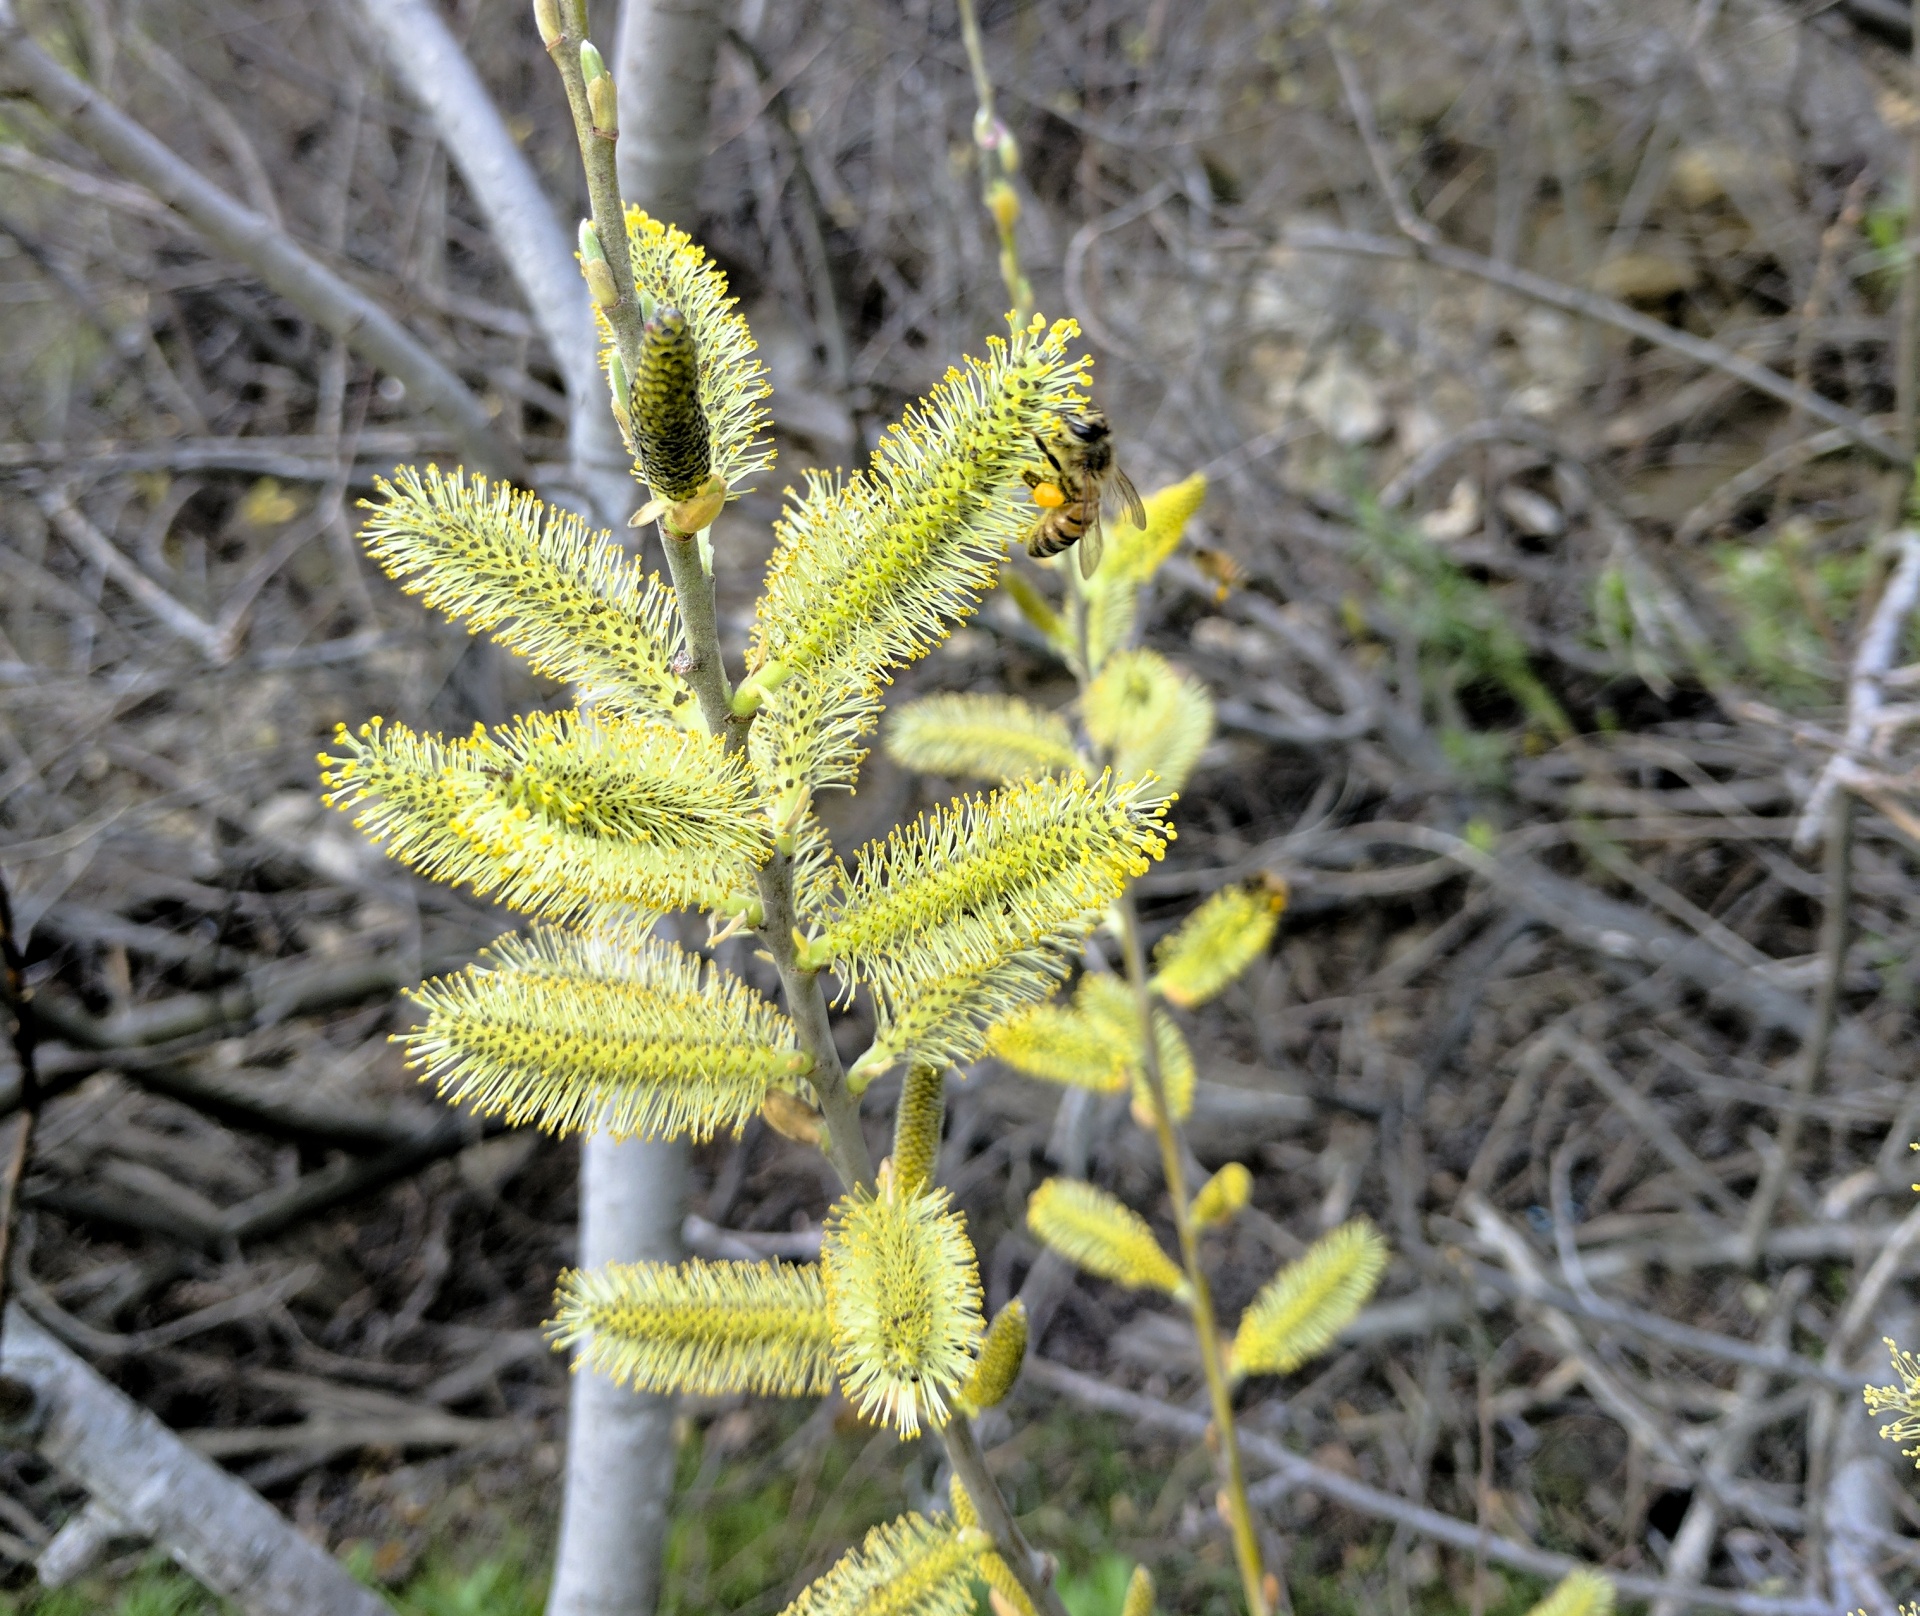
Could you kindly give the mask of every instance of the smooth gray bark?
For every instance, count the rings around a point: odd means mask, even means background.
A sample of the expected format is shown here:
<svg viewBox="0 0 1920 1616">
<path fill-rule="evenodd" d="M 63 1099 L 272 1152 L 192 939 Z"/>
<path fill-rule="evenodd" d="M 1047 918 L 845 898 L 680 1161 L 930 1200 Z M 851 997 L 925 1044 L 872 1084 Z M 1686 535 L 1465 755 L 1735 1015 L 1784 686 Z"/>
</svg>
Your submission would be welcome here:
<svg viewBox="0 0 1920 1616">
<path fill-rule="evenodd" d="M 673 1398 L 624 1390 L 603 1375 L 575 1370 L 569 1407 L 566 1484 L 559 1549 L 547 1616 L 647 1616 L 655 1607 L 674 1476 Z M 584 1267 L 615 1261 L 677 1259 L 686 1148 L 680 1142 L 616 1141 L 596 1133 L 583 1145 L 580 1261 Z"/>
<path fill-rule="evenodd" d="M 96 1515 L 116 1517 L 126 1534 L 151 1539 L 208 1589 L 232 1601 L 247 1616 L 391 1616 L 390 1606 L 355 1581 L 337 1561 L 302 1535 L 258 1494 L 193 1449 L 41 1327 L 15 1303 L 7 1308 L 0 1343 L 0 1371 L 32 1388 L 36 1399 L 32 1446 L 64 1477 L 89 1492 Z"/>
<path fill-rule="evenodd" d="M 606 397 L 596 358 L 598 342 L 589 298 L 575 258 L 573 238 L 561 224 L 537 176 L 474 67 L 431 0 L 362 0 L 361 13 L 383 46 L 389 66 L 431 115 L 442 142 L 478 205 L 563 379 L 571 408 L 569 427 L 570 477 L 600 523 L 618 528 L 633 509 L 635 485 Z"/>
<path fill-rule="evenodd" d="M 547 1616 L 651 1616 L 657 1596 L 674 1472 L 671 1399 L 623 1391 L 598 1374 L 576 1373 L 569 1410 L 568 1465 L 559 1550 Z M 695 196 L 705 155 L 713 79 L 724 12 L 713 0 L 626 0 L 612 58 L 622 128 L 616 156 L 623 200 L 692 231 L 696 223 Z M 677 1259 L 686 1148 L 681 1142 L 617 1142 L 596 1134 L 583 1145 L 581 1263 Z"/>
<path fill-rule="evenodd" d="M 622 10 L 613 66 L 620 97 L 621 133 L 616 156 L 622 196 L 654 216 L 697 234 L 697 192 L 709 137 L 709 115 L 719 44 L 725 27 L 726 9 L 714 0 L 627 0 Z"/>
<path fill-rule="evenodd" d="M 569 445 L 571 479 L 599 520 L 619 529 L 634 506 L 636 490 L 596 363 L 597 335 L 572 244 L 483 83 L 430 0 L 362 0 L 362 12 L 385 46 L 390 64 L 434 118 L 439 135 L 475 198 L 563 376 L 572 406 Z M 656 1604 L 674 1468 L 671 1400 L 621 1389 L 603 1376 L 582 1372 L 572 1384 L 561 1531 L 548 1607 L 553 1616 L 647 1616 Z M 584 1265 L 678 1258 L 685 1147 L 671 1142 L 618 1142 L 598 1133 L 583 1142 L 579 1260 Z"/>
</svg>

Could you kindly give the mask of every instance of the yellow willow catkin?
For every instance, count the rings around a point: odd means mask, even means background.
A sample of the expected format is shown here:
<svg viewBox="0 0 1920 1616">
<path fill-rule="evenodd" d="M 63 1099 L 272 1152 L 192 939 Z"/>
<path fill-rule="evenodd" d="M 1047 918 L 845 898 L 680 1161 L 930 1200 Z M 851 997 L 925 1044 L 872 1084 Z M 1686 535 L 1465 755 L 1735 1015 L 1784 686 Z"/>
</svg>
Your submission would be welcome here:
<svg viewBox="0 0 1920 1616">
<path fill-rule="evenodd" d="M 991 694 L 949 693 L 925 697 L 891 713 L 887 722 L 883 745 L 896 762 L 916 771 L 947 776 L 1010 780 L 1053 770 L 1082 768 L 1068 723 L 1057 714 L 1038 709 L 1017 698 Z"/>
<path fill-rule="evenodd" d="M 633 719 L 662 718 L 682 728 L 703 728 L 691 688 L 673 668 L 682 636 L 669 587 L 644 571 L 607 531 L 594 531 L 576 514 L 546 505 L 532 494 L 457 470 L 445 475 L 432 465 L 398 470 L 393 480 L 375 479 L 376 500 L 361 503 L 371 514 L 359 533 L 369 553 L 408 593 L 525 657 L 536 671 L 578 688 L 581 700 Z"/>
<path fill-rule="evenodd" d="M 1055 992 L 1069 965 L 1061 953 L 1046 949 L 1027 949 L 983 963 L 965 963 L 929 977 L 912 976 L 899 979 L 886 991 L 876 994 L 876 1031 L 871 1045 L 847 1076 L 857 1094 L 870 1079 L 910 1055 L 915 1063 L 954 1067 L 972 1061 L 985 1050 L 990 1035 L 1003 1020 Z"/>
<path fill-rule="evenodd" d="M 1242 1163 L 1230 1162 L 1213 1175 L 1195 1196 L 1190 1208 L 1190 1216 L 1197 1227 L 1205 1228 L 1226 1221 L 1247 1204 L 1250 1197 L 1252 1178 L 1249 1170 Z"/>
<path fill-rule="evenodd" d="M 1582 1567 L 1570 1572 L 1550 1593 L 1547 1598 L 1531 1608 L 1526 1616 L 1611 1616 L 1615 1605 L 1615 1589 L 1610 1580 L 1596 1572 Z"/>
<path fill-rule="evenodd" d="M 1920 1437 L 1920 1361 L 1911 1353 L 1903 1350 L 1890 1338 L 1882 1338 L 1890 1354 L 1893 1371 L 1901 1384 L 1882 1386 L 1867 1386 L 1862 1388 L 1865 1404 L 1871 1416 L 1893 1416 L 1880 1430 L 1880 1435 L 1890 1442 L 1908 1442 Z M 1920 1445 L 1902 1449 L 1903 1455 L 1920 1461 Z"/>
<path fill-rule="evenodd" d="M 1055 1178 L 1043 1183 L 1030 1198 L 1027 1215 L 1028 1228 L 1048 1245 L 1089 1272 L 1129 1287 L 1151 1286 L 1176 1296 L 1186 1296 L 1189 1287 L 1179 1265 L 1165 1252 L 1144 1219 L 1109 1194 L 1081 1181 Z"/>
<path fill-rule="evenodd" d="M 933 1182 L 944 1116 L 944 1075 L 940 1068 L 916 1063 L 910 1067 L 897 1105 L 892 1159 L 895 1181 L 903 1193 L 917 1193 Z"/>
<path fill-rule="evenodd" d="M 677 308 L 663 307 L 646 323 L 638 372 L 633 380 L 630 411 L 644 475 L 657 494 L 671 501 L 686 501 L 699 491 L 712 470 L 709 426 L 700 404 L 697 353 L 689 323 Z"/>
<path fill-rule="evenodd" d="M 1156 1590 L 1153 1576 L 1144 1565 L 1136 1565 L 1130 1577 L 1123 1601 L 1121 1616 L 1150 1616 L 1154 1609 Z"/>
<path fill-rule="evenodd" d="M 1327 1348 L 1373 1292 L 1386 1265 L 1388 1253 L 1384 1240 L 1366 1219 L 1356 1219 L 1320 1239 L 1264 1287 L 1244 1313 L 1231 1347 L 1230 1364 L 1235 1377 L 1255 1373 L 1289 1373 Z"/>
<path fill-rule="evenodd" d="M 578 1346 L 582 1364 L 645 1391 L 715 1395 L 746 1391 L 764 1395 L 817 1395 L 832 1388 L 831 1331 L 820 1274 L 814 1266 L 692 1261 L 678 1265 L 659 1263 L 616 1264 L 562 1274 L 556 1296 L 557 1316 L 547 1327 L 557 1346 Z"/>
<path fill-rule="evenodd" d="M 429 1013 L 424 1023 L 399 1036 L 413 1065 L 451 1101 L 564 1134 L 597 1125 L 620 1137 L 709 1139 L 722 1130 L 737 1133 L 780 1085 L 788 1085 L 811 1066 L 788 1019 L 738 978 L 660 938 L 629 941 L 544 927 L 496 942 L 481 962 L 455 975 L 430 980 L 409 995 Z"/>
<path fill-rule="evenodd" d="M 982 1340 L 972 1372 L 958 1394 L 958 1401 L 972 1413 L 996 1406 L 1008 1395 L 1023 1365 L 1029 1333 L 1026 1305 L 1016 1296 L 994 1318 Z"/>
<path fill-rule="evenodd" d="M 1020 781 L 985 796 L 957 799 L 861 849 L 843 880 L 843 898 L 819 937 L 808 943 L 801 963 L 808 969 L 832 963 L 844 979 L 874 981 L 885 991 L 902 982 L 992 962 L 1022 949 L 1075 945 L 1133 879 L 1160 857 L 1173 834 L 1153 788 L 1118 781 L 1110 772 L 1091 782 L 1079 774 Z"/>
<path fill-rule="evenodd" d="M 988 1586 L 990 1604 L 995 1616 L 1038 1616 L 1035 1606 L 1003 1557 L 996 1552 L 983 1553 L 974 1571 Z"/>
<path fill-rule="evenodd" d="M 871 1530 L 862 1544 L 848 1552 L 833 1568 L 802 1591 L 781 1616 L 970 1616 L 973 1609 L 972 1580 L 980 1557 L 991 1549 L 991 1539 L 980 1528 L 909 1514 Z"/>
<path fill-rule="evenodd" d="M 686 318 L 699 367 L 698 403 L 709 429 L 712 474 L 734 494 L 773 462 L 772 446 L 766 435 L 772 422 L 764 404 L 771 391 L 764 367 L 757 361 L 753 335 L 730 293 L 727 278 L 682 229 L 649 218 L 641 209 L 629 207 L 626 218 L 627 236 L 636 290 L 644 300 L 679 311 Z M 611 383 L 617 349 L 610 326 L 600 318 L 601 360 Z"/>
<path fill-rule="evenodd" d="M 1286 902 L 1286 886 L 1276 879 L 1257 887 L 1232 886 L 1214 894 L 1155 949 L 1153 989 L 1178 1007 L 1191 1008 L 1214 998 L 1260 956 L 1273 936 Z"/>
<path fill-rule="evenodd" d="M 944 1191 L 924 1186 L 917 1192 L 901 1189 L 890 1167 L 884 1167 L 873 1190 L 858 1189 L 840 1199 L 830 1213 L 823 1236 L 821 1267 L 835 1344 L 835 1364 L 846 1394 L 864 1416 L 893 1426 L 904 1436 L 917 1435 L 923 1423 L 945 1425 L 952 1397 L 970 1371 L 982 1324 L 977 1261 L 962 1220 Z"/>
</svg>

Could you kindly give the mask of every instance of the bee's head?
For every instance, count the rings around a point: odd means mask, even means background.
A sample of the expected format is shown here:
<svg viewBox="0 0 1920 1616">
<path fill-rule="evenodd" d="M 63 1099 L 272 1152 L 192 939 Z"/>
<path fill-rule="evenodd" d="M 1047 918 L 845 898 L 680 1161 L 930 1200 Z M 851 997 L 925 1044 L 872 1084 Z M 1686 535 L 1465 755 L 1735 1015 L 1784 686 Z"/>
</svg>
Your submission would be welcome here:
<svg viewBox="0 0 1920 1616">
<path fill-rule="evenodd" d="M 1069 417 L 1065 423 L 1070 434 L 1083 444 L 1092 444 L 1109 435 L 1108 423 L 1101 413 L 1095 411 Z"/>
</svg>

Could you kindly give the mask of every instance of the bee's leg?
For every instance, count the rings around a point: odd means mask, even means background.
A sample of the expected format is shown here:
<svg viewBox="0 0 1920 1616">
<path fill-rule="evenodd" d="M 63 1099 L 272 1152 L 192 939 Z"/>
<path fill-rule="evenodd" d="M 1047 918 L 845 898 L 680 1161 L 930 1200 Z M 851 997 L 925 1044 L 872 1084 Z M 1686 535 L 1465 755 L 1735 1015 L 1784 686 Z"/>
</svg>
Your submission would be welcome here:
<svg viewBox="0 0 1920 1616">
<path fill-rule="evenodd" d="M 1021 475 L 1023 480 L 1030 489 L 1039 487 L 1042 482 L 1047 480 L 1046 474 L 1036 468 L 1028 467 L 1022 470 Z"/>
<path fill-rule="evenodd" d="M 1065 468 L 1055 452 L 1049 439 L 1038 433 L 1034 433 L 1034 440 L 1040 452 L 1057 477 L 1065 475 Z"/>
</svg>

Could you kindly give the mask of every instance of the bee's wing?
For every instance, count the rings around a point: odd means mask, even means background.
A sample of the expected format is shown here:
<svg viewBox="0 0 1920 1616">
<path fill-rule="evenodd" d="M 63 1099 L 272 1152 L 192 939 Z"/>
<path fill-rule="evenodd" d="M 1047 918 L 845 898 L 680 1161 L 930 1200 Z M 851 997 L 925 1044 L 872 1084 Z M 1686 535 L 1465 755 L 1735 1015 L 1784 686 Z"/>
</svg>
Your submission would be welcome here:
<svg viewBox="0 0 1920 1616">
<path fill-rule="evenodd" d="M 1099 502 L 1095 500 L 1092 504 L 1091 517 L 1078 544 L 1079 569 L 1082 579 L 1091 579 L 1097 571 L 1104 552 L 1104 537 Z"/>
<path fill-rule="evenodd" d="M 1115 466 L 1105 480 L 1104 501 L 1123 511 L 1131 524 L 1140 528 L 1146 528 L 1147 517 L 1144 505 L 1135 486 L 1125 471 Z"/>
</svg>

